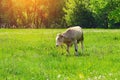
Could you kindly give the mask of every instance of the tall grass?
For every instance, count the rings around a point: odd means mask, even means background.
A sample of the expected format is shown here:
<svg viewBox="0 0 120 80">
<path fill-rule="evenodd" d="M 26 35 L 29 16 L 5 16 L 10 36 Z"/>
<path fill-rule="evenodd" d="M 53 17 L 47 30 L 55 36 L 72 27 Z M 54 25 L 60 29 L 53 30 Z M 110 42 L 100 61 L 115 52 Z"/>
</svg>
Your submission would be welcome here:
<svg viewBox="0 0 120 80">
<path fill-rule="evenodd" d="M 84 54 L 81 54 L 80 44 L 79 47 L 79 52 L 80 56 L 76 57 L 75 55 L 74 57 L 74 49 L 72 46 L 70 49 L 71 56 L 65 56 L 66 52 L 64 48 L 63 49 L 55 47 L 55 38 L 57 33 L 62 32 L 66 29 L 14 29 L 1 29 L 0 32 L 0 80 L 119 80 L 120 78 L 120 30 L 114 30 L 94 29 L 84 29 L 84 39 L 85 37 L 84 46 Z"/>
</svg>

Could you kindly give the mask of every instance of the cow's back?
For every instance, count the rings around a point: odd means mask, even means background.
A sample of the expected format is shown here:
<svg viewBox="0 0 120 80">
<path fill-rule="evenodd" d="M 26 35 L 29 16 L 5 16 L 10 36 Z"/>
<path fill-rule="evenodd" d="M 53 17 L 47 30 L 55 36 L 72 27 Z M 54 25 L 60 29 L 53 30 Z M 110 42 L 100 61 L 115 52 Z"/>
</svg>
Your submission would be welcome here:
<svg viewBox="0 0 120 80">
<path fill-rule="evenodd" d="M 81 40 L 79 39 L 83 36 L 83 32 L 80 26 L 74 26 L 76 27 L 72 27 L 68 28 L 64 34 L 65 36 L 71 39 Z"/>
</svg>

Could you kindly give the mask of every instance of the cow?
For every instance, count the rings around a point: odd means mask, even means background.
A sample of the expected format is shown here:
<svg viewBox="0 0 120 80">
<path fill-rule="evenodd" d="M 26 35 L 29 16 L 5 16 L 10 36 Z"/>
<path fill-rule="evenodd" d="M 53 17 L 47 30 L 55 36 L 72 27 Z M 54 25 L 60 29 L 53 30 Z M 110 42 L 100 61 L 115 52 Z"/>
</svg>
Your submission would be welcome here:
<svg viewBox="0 0 120 80">
<path fill-rule="evenodd" d="M 67 55 L 70 55 L 69 49 L 71 45 L 72 46 L 74 43 L 75 51 L 75 55 L 78 56 L 79 55 L 78 52 L 78 45 L 76 45 L 80 42 L 81 42 L 82 54 L 83 52 L 83 43 L 84 39 L 83 32 L 82 28 L 79 26 L 76 26 L 68 28 L 65 32 L 58 34 L 57 33 L 56 40 L 56 46 L 59 47 L 57 46 L 62 46 L 64 42 L 64 45 L 65 43 L 67 47 L 66 52 L 67 50 Z"/>
</svg>

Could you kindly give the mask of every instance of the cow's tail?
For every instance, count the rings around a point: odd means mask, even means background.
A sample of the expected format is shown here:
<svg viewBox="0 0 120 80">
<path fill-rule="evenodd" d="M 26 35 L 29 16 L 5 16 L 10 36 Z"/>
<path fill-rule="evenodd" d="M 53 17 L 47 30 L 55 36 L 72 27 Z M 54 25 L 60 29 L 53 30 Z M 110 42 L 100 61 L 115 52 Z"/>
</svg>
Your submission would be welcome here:
<svg viewBox="0 0 120 80">
<path fill-rule="evenodd" d="M 84 37 L 82 32 L 81 41 L 84 41 Z"/>
</svg>

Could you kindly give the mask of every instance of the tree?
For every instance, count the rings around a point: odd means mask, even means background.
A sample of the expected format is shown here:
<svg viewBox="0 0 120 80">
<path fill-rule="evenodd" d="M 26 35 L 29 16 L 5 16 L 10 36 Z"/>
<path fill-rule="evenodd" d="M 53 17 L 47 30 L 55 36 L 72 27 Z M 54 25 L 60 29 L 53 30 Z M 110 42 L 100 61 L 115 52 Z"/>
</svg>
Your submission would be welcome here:
<svg viewBox="0 0 120 80">
<path fill-rule="evenodd" d="M 63 8 L 65 4 L 65 1 L 67 0 L 49 0 L 48 3 L 49 3 L 48 6 L 48 17 L 47 22 L 48 20 L 48 25 L 51 25 L 51 27 L 59 27 L 60 24 L 60 27 L 64 27 L 65 24 L 63 23 L 65 23 L 63 18 L 64 14 Z M 52 25 L 57 24 L 54 26 Z"/>
<path fill-rule="evenodd" d="M 2 0 L 0 0 L 0 25 L 2 22 L 2 17 L 1 19 L 2 13 L 1 14 L 2 11 Z"/>
<path fill-rule="evenodd" d="M 115 28 L 120 27 L 120 0 L 28 0 L 30 1 L 24 0 L 0 0 L 0 25 L 4 25 L 7 28 L 12 28 L 12 26 L 16 26 L 16 28 L 62 28 L 68 26 L 72 26 L 79 25 L 83 27 L 89 28 L 94 27 L 107 28 Z M 20 4 L 21 3 L 23 4 Z"/>
<path fill-rule="evenodd" d="M 109 12 L 108 16 L 109 22 L 109 27 L 112 28 L 120 28 L 120 1 L 118 0 L 110 0 L 109 4 L 107 5 L 109 8 Z"/>
<path fill-rule="evenodd" d="M 88 8 L 89 4 L 89 0 L 84 1 L 82 0 L 68 0 L 67 2 L 66 0 L 66 5 L 64 9 L 65 13 L 66 13 L 64 19 L 65 17 L 66 22 L 68 26 L 79 25 L 83 27 L 94 27 L 94 19 L 92 15 L 92 13 Z"/>
<path fill-rule="evenodd" d="M 116 22 L 120 22 L 120 19 L 119 21 L 120 17 L 117 16 L 119 16 L 120 2 L 119 0 L 108 0 L 110 1 L 106 0 L 98 0 L 100 1 L 96 0 L 90 0 L 90 5 L 91 3 L 90 8 L 93 13 L 93 15 L 96 21 L 97 25 L 97 27 L 109 28 L 111 26 Z"/>
</svg>

